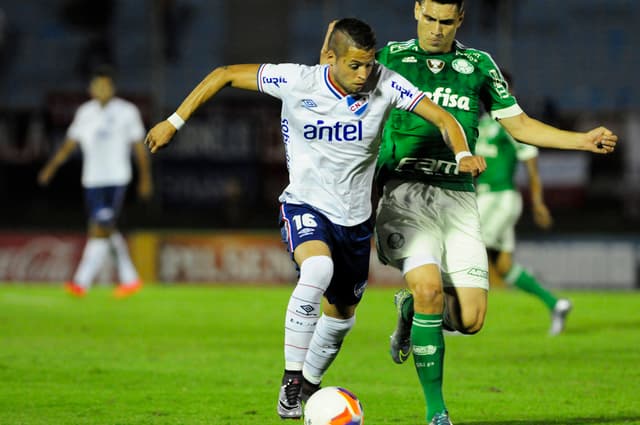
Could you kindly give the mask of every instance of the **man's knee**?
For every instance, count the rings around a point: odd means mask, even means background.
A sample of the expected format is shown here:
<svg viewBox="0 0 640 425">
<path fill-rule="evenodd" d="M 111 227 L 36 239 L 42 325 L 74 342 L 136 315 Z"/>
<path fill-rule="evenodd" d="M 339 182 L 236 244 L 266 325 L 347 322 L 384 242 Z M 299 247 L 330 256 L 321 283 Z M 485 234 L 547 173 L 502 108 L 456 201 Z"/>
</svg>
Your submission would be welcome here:
<svg viewBox="0 0 640 425">
<path fill-rule="evenodd" d="M 470 314 L 463 314 L 462 321 L 462 325 L 459 331 L 464 334 L 470 335 L 478 333 L 482 329 L 484 322 L 485 315 L 479 311 L 475 311 Z"/>
<path fill-rule="evenodd" d="M 443 294 L 442 288 L 436 285 L 421 284 L 423 285 L 417 285 L 412 288 L 413 297 L 416 302 L 427 303 L 432 303 L 438 300 L 442 300 Z"/>
<path fill-rule="evenodd" d="M 458 292 L 454 292 L 448 291 L 446 301 L 446 319 L 447 323 L 458 331 L 464 334 L 474 334 L 480 331 L 484 324 L 487 307 L 485 291 L 468 291 L 458 289 Z"/>
<path fill-rule="evenodd" d="M 411 270 L 405 274 L 405 279 L 409 288 L 413 294 L 415 310 L 419 312 L 434 313 L 441 312 L 444 300 L 443 289 L 439 269 L 436 265 L 429 264 Z"/>
</svg>

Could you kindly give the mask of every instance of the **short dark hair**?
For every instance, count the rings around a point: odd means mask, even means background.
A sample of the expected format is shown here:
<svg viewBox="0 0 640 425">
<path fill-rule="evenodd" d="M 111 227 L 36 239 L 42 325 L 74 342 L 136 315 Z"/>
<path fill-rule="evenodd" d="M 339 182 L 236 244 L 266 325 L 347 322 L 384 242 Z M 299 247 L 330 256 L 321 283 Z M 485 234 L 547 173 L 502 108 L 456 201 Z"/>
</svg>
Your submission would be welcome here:
<svg viewBox="0 0 640 425">
<path fill-rule="evenodd" d="M 92 70 L 91 75 L 91 79 L 102 77 L 107 78 L 109 78 L 113 80 L 115 77 L 115 72 L 114 67 L 108 64 L 102 64 L 97 66 Z"/>
<path fill-rule="evenodd" d="M 353 18 L 345 18 L 337 21 L 334 26 L 328 45 L 329 49 L 334 51 L 338 55 L 342 54 L 347 46 L 350 45 L 362 50 L 370 50 L 375 49 L 376 43 L 376 37 L 372 28 L 366 23 L 360 20 Z M 346 39 L 347 43 L 341 43 Z M 340 33 L 344 37 L 339 37 Z"/>
<path fill-rule="evenodd" d="M 436 3 L 443 4 L 453 4 L 457 5 L 458 9 L 459 12 L 463 12 L 464 8 L 464 0 L 431 0 Z M 418 2 L 422 5 L 423 4 L 425 0 L 415 0 Z"/>
</svg>

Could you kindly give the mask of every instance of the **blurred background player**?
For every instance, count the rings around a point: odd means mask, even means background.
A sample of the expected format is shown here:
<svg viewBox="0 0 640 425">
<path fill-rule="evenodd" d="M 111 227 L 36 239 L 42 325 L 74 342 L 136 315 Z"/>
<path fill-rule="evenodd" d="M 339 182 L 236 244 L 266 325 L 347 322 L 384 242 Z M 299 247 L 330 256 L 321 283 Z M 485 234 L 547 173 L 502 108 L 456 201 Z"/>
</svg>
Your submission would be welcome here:
<svg viewBox="0 0 640 425">
<path fill-rule="evenodd" d="M 516 186 L 515 177 L 519 161 L 525 162 L 527 171 L 534 222 L 542 229 L 549 229 L 552 224 L 552 219 L 544 200 L 542 185 L 537 166 L 538 149 L 534 146 L 519 143 L 513 139 L 497 121 L 486 114 L 480 120 L 478 128 L 479 134 L 476 144 L 476 154 L 484 156 L 487 163 L 487 169 L 476 179 L 478 209 L 480 217 L 481 233 L 487 249 L 489 264 L 489 278 L 490 282 L 500 279 L 540 299 L 547 307 L 551 313 L 552 323 L 549 331 L 550 335 L 558 335 L 564 328 L 565 320 L 572 307 L 568 299 L 559 299 L 541 285 L 534 276 L 514 261 L 512 256 L 515 246 L 515 227 L 522 212 L 522 197 Z M 509 86 L 510 92 L 513 93 L 513 84 L 511 76 L 503 70 L 503 75 Z"/>
<path fill-rule="evenodd" d="M 79 146 L 83 156 L 82 177 L 81 181 L 85 191 L 85 199 L 89 216 L 88 237 L 81 260 L 71 282 L 65 283 L 65 289 L 74 296 L 84 296 L 112 249 L 115 254 L 120 282 L 113 294 L 119 297 L 131 295 L 141 288 L 142 283 L 130 258 L 126 242 L 115 226 L 125 197 L 127 187 L 132 178 L 131 153 L 133 148 L 138 169 L 138 195 L 145 200 L 151 196 L 152 188 L 149 160 L 143 142 L 145 130 L 138 108 L 132 103 L 115 96 L 115 86 L 111 68 L 105 66 L 98 69 L 92 74 L 89 86 L 90 99 L 79 107 L 67 132 L 66 140 L 38 174 L 39 184 L 47 185 L 58 169 Z"/>
<path fill-rule="evenodd" d="M 174 134 L 197 109 L 226 86 L 262 92 L 282 100 L 281 121 L 290 181 L 280 196 L 280 222 L 282 237 L 299 271 L 298 282 L 290 297 L 285 316 L 284 347 L 285 365 L 276 412 L 281 418 L 297 419 L 302 417 L 302 400 L 319 388 L 322 378 L 338 354 L 344 339 L 355 323 L 355 311 L 365 291 L 368 277 L 371 242 L 371 191 L 383 120 L 393 107 L 414 112 L 435 126 L 458 158 L 460 169 L 474 175 L 484 169 L 484 160 L 470 154 L 462 128 L 452 116 L 429 100 L 403 77 L 377 64 L 375 60 L 375 35 L 369 25 L 356 19 L 348 18 L 337 21 L 328 39 L 324 57 L 328 65 L 307 66 L 296 64 L 250 64 L 219 67 L 198 84 L 170 117 L 150 129 L 146 142 L 153 153 L 169 143 Z"/>
</svg>

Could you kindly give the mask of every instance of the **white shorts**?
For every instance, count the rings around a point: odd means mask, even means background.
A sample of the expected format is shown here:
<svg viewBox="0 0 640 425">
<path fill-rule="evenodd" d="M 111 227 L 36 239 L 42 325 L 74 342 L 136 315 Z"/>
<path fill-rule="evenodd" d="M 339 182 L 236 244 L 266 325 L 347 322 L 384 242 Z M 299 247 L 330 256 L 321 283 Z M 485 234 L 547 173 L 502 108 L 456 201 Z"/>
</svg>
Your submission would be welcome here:
<svg viewBox="0 0 640 425">
<path fill-rule="evenodd" d="M 475 193 L 449 190 L 414 181 L 406 182 L 392 180 L 385 185 L 384 193 L 378 205 L 375 232 L 378 255 L 382 262 L 401 270 L 404 274 L 413 268 L 427 264 L 436 264 L 440 267 L 444 286 L 489 288 L 487 254 L 481 237 Z"/>
<path fill-rule="evenodd" d="M 480 192 L 477 197 L 478 209 L 480 217 L 481 229 L 483 239 L 487 247 L 499 251 L 512 253 L 515 248 L 515 227 L 522 211 L 522 198 L 519 192 L 514 190 L 507 190 L 496 192 Z"/>
</svg>

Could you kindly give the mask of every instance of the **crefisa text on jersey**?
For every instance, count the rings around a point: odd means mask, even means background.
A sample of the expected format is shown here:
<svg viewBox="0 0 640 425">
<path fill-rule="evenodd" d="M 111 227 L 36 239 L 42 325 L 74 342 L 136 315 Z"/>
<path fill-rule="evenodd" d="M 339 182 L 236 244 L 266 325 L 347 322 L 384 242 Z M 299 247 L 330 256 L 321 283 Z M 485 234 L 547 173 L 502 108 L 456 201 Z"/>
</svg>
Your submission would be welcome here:
<svg viewBox="0 0 640 425">
<path fill-rule="evenodd" d="M 354 142 L 363 140 L 363 125 L 361 119 L 353 123 L 336 122 L 334 123 L 326 123 L 322 120 L 317 120 L 316 124 L 308 124 L 303 127 L 304 132 L 303 135 L 306 140 L 317 140 L 329 142 Z"/>
</svg>

